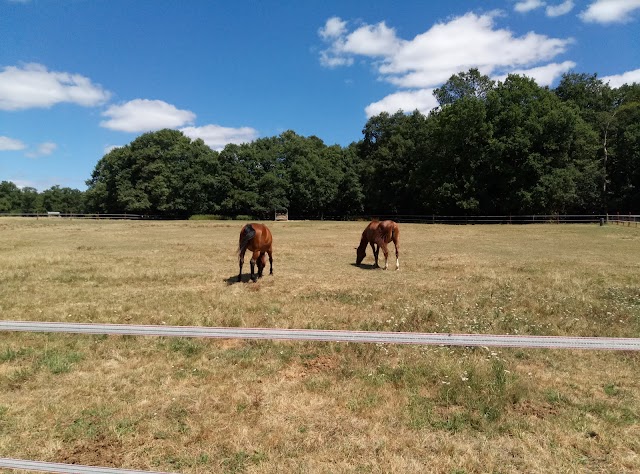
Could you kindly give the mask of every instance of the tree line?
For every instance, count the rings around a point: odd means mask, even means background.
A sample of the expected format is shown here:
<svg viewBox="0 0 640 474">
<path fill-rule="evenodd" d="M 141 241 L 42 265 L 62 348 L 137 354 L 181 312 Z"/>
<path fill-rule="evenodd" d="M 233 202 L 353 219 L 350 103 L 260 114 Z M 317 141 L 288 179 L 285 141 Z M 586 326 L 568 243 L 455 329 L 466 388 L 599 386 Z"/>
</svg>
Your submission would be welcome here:
<svg viewBox="0 0 640 474">
<path fill-rule="evenodd" d="M 640 212 L 640 84 L 612 88 L 594 75 L 566 73 L 555 89 L 540 86 L 532 79 L 514 74 L 495 82 L 475 69 L 452 76 L 443 86 L 433 91 L 439 106 L 430 113 L 382 113 L 366 121 L 362 139 L 347 146 L 327 145 L 316 136 L 304 137 L 292 131 L 240 145 L 230 144 L 220 151 L 211 150 L 201 139 L 191 140 L 179 131 L 167 129 L 141 135 L 129 144 L 111 151 L 98 160 L 84 192 L 56 186 L 39 194 L 32 188 L 20 189 L 7 181 L 0 183 L 0 212 L 28 212 L 50 210 L 69 212 L 131 213 L 183 219 L 197 214 L 270 216 L 275 208 L 287 208 L 293 218 L 346 217 L 364 214 L 494 215 Z"/>
</svg>

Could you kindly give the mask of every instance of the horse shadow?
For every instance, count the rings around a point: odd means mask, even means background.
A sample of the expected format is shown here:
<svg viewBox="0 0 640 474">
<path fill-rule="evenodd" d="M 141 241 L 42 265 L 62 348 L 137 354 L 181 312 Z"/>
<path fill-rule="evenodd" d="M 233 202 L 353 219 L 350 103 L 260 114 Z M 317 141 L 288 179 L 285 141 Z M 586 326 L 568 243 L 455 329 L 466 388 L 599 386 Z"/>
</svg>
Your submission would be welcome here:
<svg viewBox="0 0 640 474">
<path fill-rule="evenodd" d="M 229 286 L 238 283 L 246 283 L 251 282 L 250 275 L 250 274 L 243 275 L 240 282 L 238 282 L 238 276 L 237 274 L 228 278 L 224 279 L 225 283 Z"/>
<path fill-rule="evenodd" d="M 259 278 L 254 282 L 251 279 L 250 274 L 243 274 L 240 282 L 238 281 L 238 277 L 237 274 L 235 275 L 230 277 L 223 280 L 228 286 L 239 283 L 256 283 L 260 282 L 261 280 L 265 278 L 270 275 L 265 275 L 261 278 Z"/>
<path fill-rule="evenodd" d="M 381 268 L 379 267 L 374 264 L 367 264 L 363 263 L 359 264 L 354 263 L 349 264 L 354 267 L 356 267 L 362 270 L 373 270 Z"/>
</svg>

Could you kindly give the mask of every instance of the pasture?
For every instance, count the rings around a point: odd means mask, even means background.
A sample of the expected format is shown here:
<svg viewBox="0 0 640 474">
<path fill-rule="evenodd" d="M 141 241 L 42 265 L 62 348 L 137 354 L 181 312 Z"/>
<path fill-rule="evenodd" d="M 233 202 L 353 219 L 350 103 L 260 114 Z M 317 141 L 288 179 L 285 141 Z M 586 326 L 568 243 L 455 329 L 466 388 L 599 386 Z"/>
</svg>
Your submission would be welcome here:
<svg viewBox="0 0 640 474">
<path fill-rule="evenodd" d="M 228 472 L 372 473 L 393 472 L 483 473 L 546 472 L 639 472 L 640 464 L 640 357 L 638 353 L 287 342 L 0 333 L 0 457 L 191 473 Z M 237 247 L 241 222 L 213 221 L 127 222 L 5 218 L 0 221 L 0 313 L 3 320 L 410 331 L 425 332 L 640 337 L 640 229 L 593 225 L 459 226 L 400 224 L 400 271 L 374 269 L 370 247 L 361 268 L 353 265 L 364 222 L 272 222 L 274 274 L 249 283 L 246 262 L 242 283 L 235 283 L 238 274 Z"/>
</svg>

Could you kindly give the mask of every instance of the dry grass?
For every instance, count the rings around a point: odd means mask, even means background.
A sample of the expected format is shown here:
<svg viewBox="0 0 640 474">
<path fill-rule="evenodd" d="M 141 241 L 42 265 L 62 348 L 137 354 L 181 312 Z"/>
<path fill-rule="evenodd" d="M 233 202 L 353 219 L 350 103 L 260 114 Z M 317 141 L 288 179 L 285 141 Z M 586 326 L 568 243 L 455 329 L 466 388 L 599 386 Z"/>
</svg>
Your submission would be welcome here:
<svg viewBox="0 0 640 474">
<path fill-rule="evenodd" d="M 218 472 L 440 472 L 444 473 L 579 472 L 640 472 L 640 355 L 633 353 L 533 350 L 504 350 L 323 343 L 292 343 L 0 333 L 0 457 L 8 457 L 193 473 Z M 252 283 L 232 284 L 237 274 L 236 248 L 240 222 L 113 222 L 0 219 L 0 313 L 5 320 L 25 320 L 185 325 L 348 329 L 640 337 L 640 229 L 585 225 L 475 226 L 402 225 L 400 272 L 354 267 L 355 249 L 365 223 L 301 222 L 273 223 L 275 276 Z"/>
</svg>

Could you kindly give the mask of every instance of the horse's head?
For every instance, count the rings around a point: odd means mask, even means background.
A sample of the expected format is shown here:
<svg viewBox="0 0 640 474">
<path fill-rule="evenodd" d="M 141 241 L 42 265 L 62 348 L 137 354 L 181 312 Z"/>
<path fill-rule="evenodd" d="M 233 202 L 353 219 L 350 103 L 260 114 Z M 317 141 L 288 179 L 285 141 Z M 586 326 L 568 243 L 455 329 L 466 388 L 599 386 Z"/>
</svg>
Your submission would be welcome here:
<svg viewBox="0 0 640 474">
<path fill-rule="evenodd" d="M 356 265 L 360 265 L 363 259 L 365 258 L 366 254 L 366 246 L 359 246 L 361 247 L 356 247 L 357 253 L 356 251 L 357 256 L 356 261 Z"/>
</svg>

